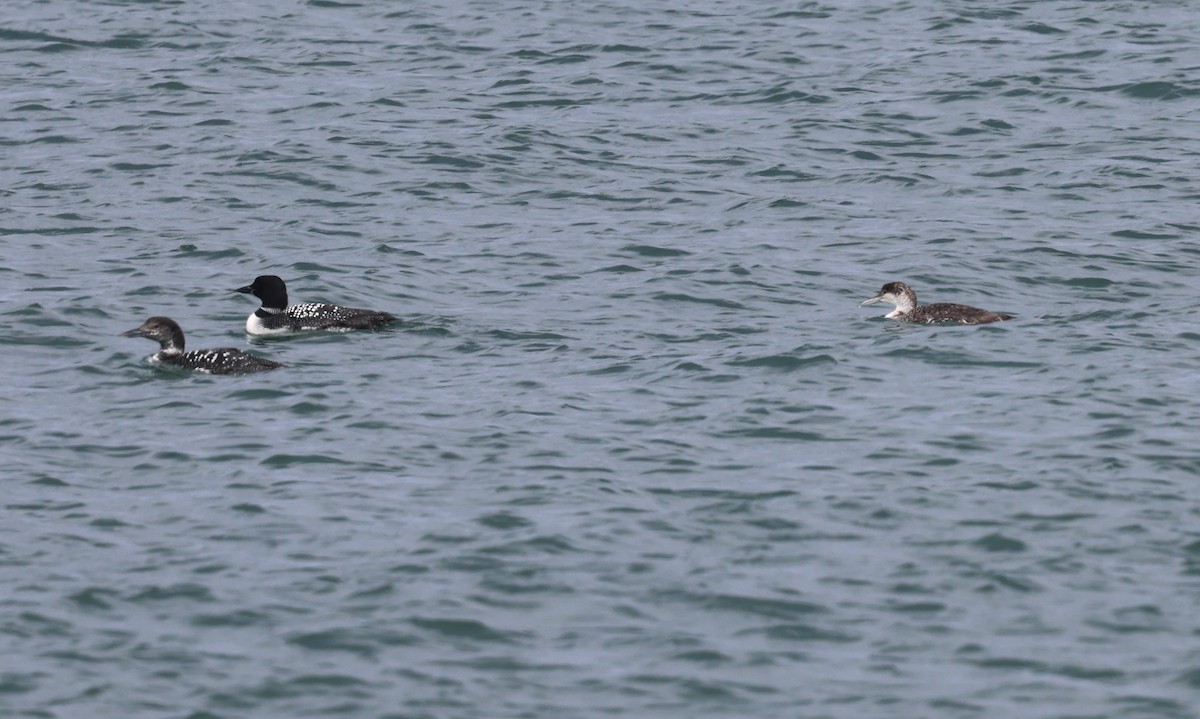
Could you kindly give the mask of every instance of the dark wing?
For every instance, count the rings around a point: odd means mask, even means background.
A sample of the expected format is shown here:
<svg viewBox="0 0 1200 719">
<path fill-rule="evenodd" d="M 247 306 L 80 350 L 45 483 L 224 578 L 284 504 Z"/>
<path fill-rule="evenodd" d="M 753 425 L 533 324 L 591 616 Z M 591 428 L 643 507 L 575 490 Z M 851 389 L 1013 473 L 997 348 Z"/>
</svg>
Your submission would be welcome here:
<svg viewBox="0 0 1200 719">
<path fill-rule="evenodd" d="M 934 323 L 941 322 L 967 324 L 983 324 L 1012 319 L 1011 315 L 1003 314 L 955 303 L 935 303 L 919 307 L 918 312 L 921 316 L 921 321 L 928 323 Z"/>
<path fill-rule="evenodd" d="M 344 307 L 330 304 L 309 303 L 311 304 L 296 305 L 288 309 L 288 316 L 292 318 L 295 329 L 344 329 L 379 330 L 397 321 L 396 317 L 388 313 L 379 311 Z"/>
<path fill-rule="evenodd" d="M 197 371 L 213 374 L 237 374 L 266 371 L 278 368 L 285 365 L 233 348 L 217 348 L 188 352 L 170 361 L 173 364 Z"/>
</svg>

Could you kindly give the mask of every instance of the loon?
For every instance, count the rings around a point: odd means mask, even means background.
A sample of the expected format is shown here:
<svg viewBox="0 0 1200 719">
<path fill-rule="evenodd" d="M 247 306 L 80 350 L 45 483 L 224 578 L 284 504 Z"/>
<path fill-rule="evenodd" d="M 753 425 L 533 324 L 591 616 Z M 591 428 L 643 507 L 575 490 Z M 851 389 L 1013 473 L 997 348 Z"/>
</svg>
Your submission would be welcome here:
<svg viewBox="0 0 1200 719">
<path fill-rule="evenodd" d="M 349 308 L 331 304 L 309 303 L 289 306 L 285 282 L 276 275 L 257 276 L 252 284 L 236 289 L 236 292 L 252 294 L 262 300 L 262 306 L 247 318 L 246 331 L 252 335 L 278 334 L 314 330 L 348 331 L 353 330 L 378 330 L 399 320 L 394 315 L 380 311 Z"/>
<path fill-rule="evenodd" d="M 948 303 L 940 303 L 918 306 L 915 292 L 907 285 L 901 282 L 891 282 L 884 285 L 876 296 L 862 302 L 859 307 L 879 303 L 893 304 L 897 308 L 884 317 L 918 323 L 954 323 L 974 325 L 1014 319 L 1012 315 L 993 312 L 960 304 Z"/>
<path fill-rule="evenodd" d="M 150 357 L 152 363 L 159 363 L 210 374 L 236 374 L 272 370 L 285 365 L 233 348 L 220 348 L 199 350 L 188 352 L 184 351 L 185 344 L 184 335 L 179 325 L 170 318 L 157 316 L 148 319 L 138 328 L 124 332 L 123 336 L 142 336 L 160 343 L 160 351 Z"/>
</svg>

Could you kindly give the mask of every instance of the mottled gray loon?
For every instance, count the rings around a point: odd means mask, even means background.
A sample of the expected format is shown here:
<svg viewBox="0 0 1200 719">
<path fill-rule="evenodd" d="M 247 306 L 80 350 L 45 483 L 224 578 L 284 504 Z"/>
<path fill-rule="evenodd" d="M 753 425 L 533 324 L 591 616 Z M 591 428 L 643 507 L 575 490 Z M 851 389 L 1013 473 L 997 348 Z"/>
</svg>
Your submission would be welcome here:
<svg viewBox="0 0 1200 719">
<path fill-rule="evenodd" d="M 176 322 L 166 317 L 150 317 L 139 327 L 121 334 L 125 336 L 142 336 L 160 343 L 160 351 L 150 357 L 151 363 L 159 363 L 210 374 L 236 374 L 272 370 L 285 365 L 233 348 L 217 348 L 185 352 L 184 334 Z"/>
<path fill-rule="evenodd" d="M 253 294 L 262 301 L 262 306 L 247 318 L 246 331 L 252 335 L 278 334 L 317 330 L 347 331 L 354 330 L 379 330 L 397 321 L 396 317 L 386 312 L 372 310 L 349 308 L 331 304 L 311 303 L 288 306 L 288 297 L 285 283 L 277 275 L 257 276 L 252 284 L 236 289 L 236 292 Z"/>
<path fill-rule="evenodd" d="M 1012 315 L 994 312 L 959 304 L 949 303 L 938 303 L 918 306 L 915 292 L 907 285 L 901 282 L 891 282 L 884 285 L 876 296 L 862 302 L 860 306 L 882 303 L 892 304 L 897 308 L 884 317 L 918 323 L 955 323 L 977 325 L 1012 319 Z"/>
</svg>

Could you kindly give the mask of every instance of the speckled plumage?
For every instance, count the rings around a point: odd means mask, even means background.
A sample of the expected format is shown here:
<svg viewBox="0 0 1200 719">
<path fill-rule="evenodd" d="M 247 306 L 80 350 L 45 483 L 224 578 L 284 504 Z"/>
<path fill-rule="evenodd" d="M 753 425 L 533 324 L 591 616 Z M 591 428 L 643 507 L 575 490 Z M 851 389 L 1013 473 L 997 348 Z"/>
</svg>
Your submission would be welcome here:
<svg viewBox="0 0 1200 719">
<path fill-rule="evenodd" d="M 239 288 L 237 292 L 252 294 L 262 300 L 262 306 L 247 318 L 246 331 L 253 335 L 289 333 L 318 330 L 337 331 L 366 330 L 379 330 L 397 321 L 396 317 L 386 312 L 344 307 L 332 304 L 310 303 L 288 306 L 287 290 L 284 281 L 276 276 L 258 276 L 251 285 Z"/>
<path fill-rule="evenodd" d="M 884 285 L 876 296 L 862 302 L 860 306 L 881 303 L 893 304 L 897 308 L 884 317 L 910 322 L 931 324 L 936 323 L 983 324 L 1012 319 L 1012 315 L 999 313 L 955 303 L 937 303 L 919 306 L 915 292 L 907 285 L 901 282 L 892 282 Z"/>
<path fill-rule="evenodd" d="M 209 374 L 237 374 L 272 370 L 285 365 L 233 348 L 217 348 L 185 352 L 185 342 L 183 332 L 177 323 L 167 317 L 151 317 L 137 328 L 124 332 L 123 336 L 140 336 L 159 342 L 161 350 L 149 358 L 152 363 L 158 363 Z"/>
</svg>

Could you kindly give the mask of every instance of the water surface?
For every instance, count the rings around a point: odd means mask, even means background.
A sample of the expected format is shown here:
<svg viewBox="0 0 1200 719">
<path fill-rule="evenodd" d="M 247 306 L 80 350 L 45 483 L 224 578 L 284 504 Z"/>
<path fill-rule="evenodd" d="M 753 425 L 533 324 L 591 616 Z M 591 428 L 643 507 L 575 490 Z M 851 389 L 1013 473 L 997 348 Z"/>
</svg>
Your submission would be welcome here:
<svg viewBox="0 0 1200 719">
<path fill-rule="evenodd" d="M 911 3 L 424 4 L 13 3 L 0 23 L 0 274 L 4 341 L 0 425 L 5 519 L 0 525 L 0 707 L 11 717 L 930 717 L 1195 717 L 1200 679 L 1195 623 L 1200 570 L 1196 299 L 1199 18 L 1186 3 L 1053 2 L 987 5 L 919 0 Z M 286 278 L 293 298 L 391 310 L 406 320 L 394 332 L 251 341 L 242 331 L 253 302 L 230 291 L 267 272 Z M 151 343 L 117 336 L 153 314 L 176 318 L 193 348 L 234 345 L 289 364 L 280 372 L 248 377 L 191 377 L 146 366 Z M 987 327 L 901 327 L 858 303 L 891 279 L 909 282 L 924 301 L 959 301 L 1019 316 Z"/>
</svg>

